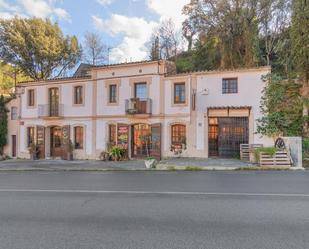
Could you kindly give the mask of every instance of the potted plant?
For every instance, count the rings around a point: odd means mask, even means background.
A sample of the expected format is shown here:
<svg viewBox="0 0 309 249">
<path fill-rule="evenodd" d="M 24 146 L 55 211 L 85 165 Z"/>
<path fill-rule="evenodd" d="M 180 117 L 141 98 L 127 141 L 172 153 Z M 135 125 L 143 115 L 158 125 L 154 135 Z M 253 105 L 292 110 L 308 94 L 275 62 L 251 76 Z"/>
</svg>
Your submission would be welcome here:
<svg viewBox="0 0 309 249">
<path fill-rule="evenodd" d="M 71 160 L 69 161 L 73 160 L 73 156 L 74 146 L 71 140 L 69 140 L 69 141 L 65 146 L 66 156 L 67 160 Z"/>
<path fill-rule="evenodd" d="M 144 161 L 145 165 L 147 169 L 154 168 L 156 161 L 157 160 L 153 157 L 149 156 L 147 156 Z"/>
<path fill-rule="evenodd" d="M 125 153 L 124 154 L 124 149 L 118 146 L 115 146 L 111 149 L 110 154 L 110 155 L 114 161 L 118 161 L 122 159 Z"/>
<path fill-rule="evenodd" d="M 146 152 L 147 156 L 144 160 L 145 165 L 147 169 L 153 168 L 155 166 L 156 160 L 154 157 L 150 156 L 149 150 L 149 146 L 151 142 L 151 134 L 146 134 L 141 136 L 140 137 L 140 138 L 142 142 L 146 147 Z"/>
<path fill-rule="evenodd" d="M 137 114 L 138 110 L 137 112 L 137 109 L 127 109 L 127 114 L 132 115 Z"/>
<path fill-rule="evenodd" d="M 31 161 L 32 160 L 36 160 L 37 158 L 38 151 L 38 147 L 35 143 L 31 143 L 29 146 L 29 152 Z"/>
</svg>

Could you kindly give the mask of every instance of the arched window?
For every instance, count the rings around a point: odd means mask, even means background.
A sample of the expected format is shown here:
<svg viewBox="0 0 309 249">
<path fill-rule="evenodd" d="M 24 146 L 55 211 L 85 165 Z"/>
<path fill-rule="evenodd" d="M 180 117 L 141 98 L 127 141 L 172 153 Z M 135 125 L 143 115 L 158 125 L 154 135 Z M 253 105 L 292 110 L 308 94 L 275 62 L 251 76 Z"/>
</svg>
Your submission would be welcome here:
<svg viewBox="0 0 309 249">
<path fill-rule="evenodd" d="M 177 145 L 186 144 L 186 126 L 181 124 L 175 124 L 171 126 L 171 144 L 173 145 Z"/>
</svg>

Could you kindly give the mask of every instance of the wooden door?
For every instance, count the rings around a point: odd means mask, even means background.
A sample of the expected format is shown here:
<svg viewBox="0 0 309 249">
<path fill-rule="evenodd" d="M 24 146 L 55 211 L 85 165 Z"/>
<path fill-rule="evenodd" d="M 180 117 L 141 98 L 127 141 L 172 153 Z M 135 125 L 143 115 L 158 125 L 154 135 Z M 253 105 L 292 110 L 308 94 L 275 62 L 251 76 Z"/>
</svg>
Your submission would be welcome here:
<svg viewBox="0 0 309 249">
<path fill-rule="evenodd" d="M 16 143 L 17 145 L 16 140 L 16 135 L 12 135 L 12 157 L 16 157 Z"/>
<path fill-rule="evenodd" d="M 158 160 L 161 160 L 161 123 L 156 123 L 158 124 L 152 124 L 151 127 L 151 140 L 150 155 L 154 157 Z"/>
<path fill-rule="evenodd" d="M 147 157 L 147 152 L 148 154 L 150 153 L 151 139 L 151 130 L 149 125 L 147 124 L 134 124 L 132 128 L 132 157 L 139 158 L 143 158 Z"/>
<path fill-rule="evenodd" d="M 57 127 L 57 126 L 51 128 L 50 140 L 51 156 L 54 157 L 61 157 L 61 159 L 63 155 L 62 142 L 62 131 L 61 127 Z"/>
<path fill-rule="evenodd" d="M 37 126 L 37 134 L 36 139 L 37 137 L 38 154 L 38 159 L 44 159 L 45 157 L 45 130 L 44 126 Z"/>
</svg>

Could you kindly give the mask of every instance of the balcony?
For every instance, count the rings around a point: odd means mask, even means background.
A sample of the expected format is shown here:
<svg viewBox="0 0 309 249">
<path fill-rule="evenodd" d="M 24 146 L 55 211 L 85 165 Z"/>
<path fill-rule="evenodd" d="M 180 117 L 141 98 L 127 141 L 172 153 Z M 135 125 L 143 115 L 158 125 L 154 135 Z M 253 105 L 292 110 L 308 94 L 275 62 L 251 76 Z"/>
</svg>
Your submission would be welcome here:
<svg viewBox="0 0 309 249">
<path fill-rule="evenodd" d="M 151 115 L 152 113 L 152 100 L 148 98 L 149 99 L 144 99 L 132 98 L 126 100 L 125 105 L 126 114 L 131 115 L 137 115 L 140 117 L 145 115 L 147 117 Z"/>
<path fill-rule="evenodd" d="M 64 105 L 62 104 L 58 104 L 60 105 L 38 105 L 38 117 L 41 118 L 62 118 L 63 116 Z"/>
</svg>

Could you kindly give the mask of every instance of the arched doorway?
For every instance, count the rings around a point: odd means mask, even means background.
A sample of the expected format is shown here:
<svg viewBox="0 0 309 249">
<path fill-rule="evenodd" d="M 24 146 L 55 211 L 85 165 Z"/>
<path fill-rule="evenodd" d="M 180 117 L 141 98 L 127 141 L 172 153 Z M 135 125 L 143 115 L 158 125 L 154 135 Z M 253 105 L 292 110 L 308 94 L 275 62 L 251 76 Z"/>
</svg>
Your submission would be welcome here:
<svg viewBox="0 0 309 249">
<path fill-rule="evenodd" d="M 145 157 L 150 154 L 151 142 L 151 128 L 152 127 L 147 124 L 134 124 L 132 127 L 132 157 L 138 158 L 142 158 Z"/>
<path fill-rule="evenodd" d="M 63 156 L 62 143 L 62 128 L 59 126 L 54 126 L 50 128 L 50 153 L 51 157 L 61 157 Z"/>
</svg>

